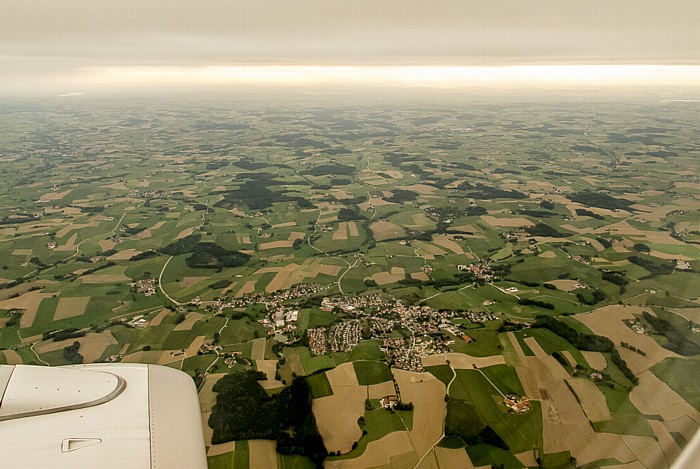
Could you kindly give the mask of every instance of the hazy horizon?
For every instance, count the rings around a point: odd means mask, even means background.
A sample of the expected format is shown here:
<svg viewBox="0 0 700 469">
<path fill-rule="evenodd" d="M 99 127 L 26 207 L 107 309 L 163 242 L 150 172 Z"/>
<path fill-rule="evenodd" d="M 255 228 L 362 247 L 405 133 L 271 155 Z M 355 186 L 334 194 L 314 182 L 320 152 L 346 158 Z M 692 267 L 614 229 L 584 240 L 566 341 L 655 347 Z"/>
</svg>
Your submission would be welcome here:
<svg viewBox="0 0 700 469">
<path fill-rule="evenodd" d="M 217 0 L 193 3 L 181 1 L 120 2 L 60 0 L 49 2 L 11 0 L 3 3 L 4 13 L 0 23 L 0 82 L 5 93 L 76 93 L 124 88 L 132 90 L 152 86 L 268 84 L 299 86 L 323 84 L 431 86 L 512 85 L 700 85 L 700 36 L 693 24 L 700 15 L 698 2 L 619 1 L 614 3 L 591 0 L 578 2 L 538 1 L 440 1 L 429 4 L 420 1 L 352 2 L 306 0 L 293 3 L 274 0 L 225 2 Z"/>
</svg>

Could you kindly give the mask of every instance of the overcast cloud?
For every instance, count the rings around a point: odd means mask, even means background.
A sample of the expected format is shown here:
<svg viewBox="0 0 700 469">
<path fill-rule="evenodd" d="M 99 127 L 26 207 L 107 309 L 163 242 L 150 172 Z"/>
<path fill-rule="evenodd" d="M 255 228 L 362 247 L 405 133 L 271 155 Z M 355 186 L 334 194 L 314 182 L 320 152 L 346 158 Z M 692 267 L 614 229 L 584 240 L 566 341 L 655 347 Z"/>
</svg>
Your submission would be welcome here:
<svg viewBox="0 0 700 469">
<path fill-rule="evenodd" d="M 635 64 L 700 65 L 700 3 L 696 0 L 669 1 L 467 0 L 445 1 L 407 0 L 386 1 L 374 0 L 344 1 L 244 0 L 183 1 L 179 0 L 94 0 L 78 1 L 56 0 L 2 0 L 0 24 L 0 80 L 21 82 L 50 77 L 66 79 L 89 67 L 187 67 L 252 65 L 347 66 L 495 66 L 551 64 Z"/>
</svg>

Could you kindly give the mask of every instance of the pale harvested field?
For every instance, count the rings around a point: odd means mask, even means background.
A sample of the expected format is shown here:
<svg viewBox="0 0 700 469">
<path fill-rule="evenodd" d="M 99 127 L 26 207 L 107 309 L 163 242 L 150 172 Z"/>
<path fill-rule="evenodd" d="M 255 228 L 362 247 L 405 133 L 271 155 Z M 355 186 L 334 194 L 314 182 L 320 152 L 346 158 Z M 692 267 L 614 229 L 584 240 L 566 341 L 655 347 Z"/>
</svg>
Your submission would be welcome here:
<svg viewBox="0 0 700 469">
<path fill-rule="evenodd" d="M 362 436 L 362 432 L 357 422 L 359 417 L 363 416 L 365 411 L 364 404 L 366 395 L 364 386 L 335 385 L 333 389 L 333 395 L 312 400 L 312 409 L 326 448 L 330 451 L 340 451 L 344 453 L 350 451 L 354 442 Z"/>
<path fill-rule="evenodd" d="M 289 248 L 293 247 L 294 241 L 298 239 L 304 239 L 305 234 L 300 232 L 292 232 L 289 236 L 287 240 L 279 241 L 268 242 L 259 244 L 258 247 L 261 250 L 266 250 L 280 248 Z"/>
<path fill-rule="evenodd" d="M 446 405 L 444 398 L 446 390 L 445 385 L 431 374 L 411 372 L 397 369 L 392 370 L 401 392 L 402 400 L 414 403 L 413 429 L 409 432 L 410 439 L 416 451 L 422 455 L 441 437 L 443 428 L 443 420 L 445 413 Z"/>
<path fill-rule="evenodd" d="M 287 289 L 296 284 L 302 282 L 307 278 L 315 278 L 320 274 L 332 276 L 337 276 L 340 272 L 342 270 L 340 266 L 332 265 L 327 265 L 321 264 L 322 259 L 307 259 L 299 268 L 291 272 L 283 286 L 280 288 Z"/>
<path fill-rule="evenodd" d="M 69 194 L 74 190 L 72 189 L 68 189 L 68 190 L 61 192 L 52 192 L 43 194 L 40 198 L 41 201 L 53 201 L 58 200 L 63 198 Z"/>
<path fill-rule="evenodd" d="M 381 172 L 395 179 L 402 179 L 404 176 L 402 172 L 401 171 L 393 170 L 382 169 Z"/>
<path fill-rule="evenodd" d="M 267 285 L 265 289 L 268 293 L 282 289 L 285 285 L 289 279 L 292 274 L 300 267 L 298 264 L 291 263 L 282 268 L 281 268 L 271 282 Z"/>
<path fill-rule="evenodd" d="M 624 463 L 631 461 L 634 457 L 619 436 L 606 433 L 595 433 L 591 427 L 585 414 L 574 396 L 561 378 L 556 378 L 552 371 L 561 370 L 568 379 L 568 373 L 555 361 L 558 369 L 545 362 L 543 357 L 525 356 L 513 333 L 509 331 L 507 335 L 523 365 L 515 368 L 526 394 L 530 399 L 542 399 L 542 410 L 544 449 L 546 453 L 570 450 L 572 455 L 577 458 L 578 463 L 582 464 L 609 457 L 614 457 Z"/>
<path fill-rule="evenodd" d="M 211 442 L 213 434 L 213 429 L 209 428 L 208 422 L 211 412 L 204 412 L 201 414 L 202 420 L 202 425 L 204 436 L 205 446 L 211 446 Z M 229 443 L 234 443 L 233 441 Z"/>
<path fill-rule="evenodd" d="M 421 184 L 415 184 L 408 186 L 399 186 L 400 189 L 413 191 L 423 195 L 435 193 L 437 189 L 432 186 Z"/>
<path fill-rule="evenodd" d="M 322 217 L 317 220 L 317 224 L 329 224 L 334 222 L 337 221 L 337 217 L 335 213 L 333 213 L 328 216 Z"/>
<path fill-rule="evenodd" d="M 50 298 L 55 294 L 51 293 L 43 293 L 39 291 L 31 291 L 14 298 L 7 299 L 0 301 L 0 309 L 19 309 L 24 310 L 20 320 L 20 328 L 24 328 L 32 326 L 36 316 L 36 314 L 42 300 L 46 298 Z"/>
<path fill-rule="evenodd" d="M 422 252 L 420 253 L 422 258 L 430 260 L 434 259 L 436 255 L 443 255 L 447 252 L 433 245 L 423 241 L 414 241 L 413 245 Z"/>
<path fill-rule="evenodd" d="M 430 449 L 426 455 L 419 465 L 415 466 L 415 469 L 440 469 L 436 455 L 434 449 Z M 400 462 L 404 462 L 404 455 L 399 455 L 391 458 L 391 462 L 389 466 L 386 467 L 389 469 L 401 469 L 407 466 L 403 465 L 396 465 Z M 415 455 L 415 453 L 406 453 L 406 456 Z M 411 462 L 408 467 L 413 467 L 413 463 Z"/>
<path fill-rule="evenodd" d="M 336 231 L 333 233 L 332 238 L 334 241 L 339 240 L 347 240 L 348 237 L 347 232 L 347 222 L 340 222 Z"/>
<path fill-rule="evenodd" d="M 379 285 L 384 285 L 396 282 L 405 278 L 405 274 L 392 274 L 388 272 L 382 272 L 373 274 L 371 278 Z"/>
<path fill-rule="evenodd" d="M 405 225 L 407 227 L 416 230 L 421 230 L 433 228 L 436 224 L 431 220 L 423 213 L 419 213 L 412 215 L 412 220 L 413 224 Z"/>
<path fill-rule="evenodd" d="M 613 420 L 606 403 L 605 397 L 595 383 L 587 379 L 570 378 L 567 381 L 578 397 L 584 412 L 590 421 L 595 422 L 609 420 Z"/>
<path fill-rule="evenodd" d="M 564 224 L 560 225 L 563 229 L 577 233 L 588 233 L 592 232 L 592 228 L 588 228 L 588 227 L 584 228 L 580 228 L 570 224 Z"/>
<path fill-rule="evenodd" d="M 675 441 L 664 424 L 665 423 L 655 420 L 649 419 L 648 422 L 652 429 L 657 439 L 660 448 L 665 456 L 667 461 L 671 462 L 677 459 L 681 452 L 681 449 Z"/>
<path fill-rule="evenodd" d="M 574 280 L 562 279 L 547 281 L 546 283 L 554 285 L 560 290 L 567 292 L 573 291 L 577 289 L 581 286 L 579 282 Z"/>
<path fill-rule="evenodd" d="M 663 348 L 652 338 L 643 334 L 637 334 L 623 323 L 623 319 L 634 319 L 633 313 L 640 314 L 648 308 L 630 306 L 614 305 L 601 308 L 590 313 L 578 314 L 575 318 L 590 328 L 595 334 L 608 336 L 616 345 L 623 341 L 642 350 L 646 353 L 645 357 L 620 347 L 620 352 L 625 361 L 629 357 L 628 364 L 632 371 L 637 374 L 665 358 L 677 355 Z"/>
<path fill-rule="evenodd" d="M 669 310 L 675 313 L 693 321 L 700 324 L 700 307 L 696 307 L 694 308 L 669 308 Z"/>
<path fill-rule="evenodd" d="M 393 381 L 387 381 L 385 382 L 368 386 L 366 386 L 367 390 L 367 397 L 370 399 L 379 399 L 385 396 L 395 394 L 395 389 Z"/>
<path fill-rule="evenodd" d="M 214 385 L 218 380 L 226 375 L 226 373 L 214 373 L 212 374 L 208 374 L 199 392 L 199 396 L 200 408 L 202 412 L 210 412 L 216 401 L 216 393 L 214 393 L 212 389 Z"/>
<path fill-rule="evenodd" d="M 73 236 L 70 237 L 63 246 L 56 246 L 56 250 L 55 248 L 54 251 L 62 252 L 69 251 L 75 251 L 75 242 L 77 241 L 78 237 L 78 233 L 73 233 Z"/>
<path fill-rule="evenodd" d="M 161 363 L 161 359 L 164 353 L 169 355 L 169 352 L 164 352 L 160 350 L 150 350 L 146 352 L 141 351 L 130 353 L 129 355 L 125 355 L 121 362 L 124 363 L 150 363 L 154 365 Z"/>
<path fill-rule="evenodd" d="M 66 236 L 69 232 L 73 230 L 77 230 L 88 227 L 98 227 L 100 223 L 96 221 L 92 221 L 84 224 L 74 224 L 72 223 L 66 226 L 57 232 L 56 235 L 57 238 L 62 238 Z"/>
<path fill-rule="evenodd" d="M 433 243 L 457 254 L 463 254 L 464 252 L 461 246 L 452 239 L 454 235 L 439 234 L 433 236 Z"/>
<path fill-rule="evenodd" d="M 458 231 L 473 233 L 476 233 L 480 231 L 472 225 L 461 225 L 459 226 L 455 226 L 451 228 L 451 230 Z"/>
<path fill-rule="evenodd" d="M 195 312 L 191 312 L 187 314 L 185 320 L 178 324 L 174 327 L 173 331 L 187 331 L 191 330 L 195 323 L 206 316 L 200 313 Z"/>
<path fill-rule="evenodd" d="M 117 244 L 114 241 L 110 240 L 101 240 L 97 243 L 103 251 L 107 251 L 115 248 Z"/>
<path fill-rule="evenodd" d="M 128 282 L 132 280 L 122 273 L 120 274 L 90 274 L 81 278 L 83 284 L 92 284 L 111 283 L 115 283 Z"/>
<path fill-rule="evenodd" d="M 624 464 L 622 464 L 605 466 L 604 465 L 605 469 L 649 469 L 636 459 L 628 463 Z"/>
<path fill-rule="evenodd" d="M 15 249 L 12 253 L 12 255 L 21 256 L 31 256 L 31 255 L 33 251 L 32 249 Z"/>
<path fill-rule="evenodd" d="M 385 466 L 391 464 L 391 458 L 397 456 L 414 451 L 407 432 L 402 431 L 400 432 L 393 432 L 378 440 L 368 443 L 367 447 L 364 453 L 358 457 L 353 459 L 332 461 L 326 461 L 325 466 L 328 469 L 347 469 L 370 468 L 381 466 Z M 418 458 L 414 459 L 417 463 Z"/>
<path fill-rule="evenodd" d="M 348 223 L 349 235 L 352 237 L 358 237 L 359 235 L 359 231 L 357 226 L 355 222 L 354 221 L 350 221 L 346 223 Z"/>
<path fill-rule="evenodd" d="M 248 440 L 249 454 L 249 467 L 257 469 L 277 469 L 277 463 L 276 442 L 272 440 Z"/>
<path fill-rule="evenodd" d="M 429 281 L 430 279 L 429 275 L 424 272 L 420 271 L 422 272 L 414 272 L 410 274 L 411 278 L 412 278 L 423 281 Z"/>
<path fill-rule="evenodd" d="M 192 277 L 184 277 L 179 284 L 181 288 L 187 288 L 208 279 L 210 277 L 202 276 L 196 276 Z"/>
<path fill-rule="evenodd" d="M 362 181 L 368 184 L 374 186 L 380 186 L 384 185 L 388 183 L 386 179 L 382 178 L 371 178 L 373 179 L 369 179 Z M 386 202 L 389 203 L 391 202 Z M 374 204 L 377 205 L 379 204 Z"/>
<path fill-rule="evenodd" d="M 231 441 L 229 442 L 223 443 L 215 445 L 210 445 L 206 456 L 210 457 L 228 453 L 235 451 L 235 441 Z M 208 421 L 210 413 L 205 413 L 207 419 L 203 418 L 203 424 L 205 428 L 208 428 Z M 205 436 L 205 442 L 211 442 L 211 434 L 207 439 Z M 213 433 L 212 429 L 208 430 Z"/>
<path fill-rule="evenodd" d="M 581 351 L 586 361 L 591 367 L 593 369 L 601 371 L 607 369 L 607 362 L 605 357 L 602 353 L 598 352 L 585 351 Z"/>
<path fill-rule="evenodd" d="M 109 329 L 99 333 L 89 333 L 82 337 L 76 339 L 72 338 L 57 342 L 49 341 L 42 342 L 34 348 L 40 354 L 61 350 L 65 347 L 73 344 L 74 341 L 79 341 L 81 345 L 79 352 L 84 358 L 84 363 L 92 363 L 99 359 L 108 346 L 119 344 Z"/>
<path fill-rule="evenodd" d="M 243 285 L 238 291 L 235 296 L 237 298 L 241 297 L 247 294 L 254 293 L 255 291 L 255 287 L 257 280 L 248 280 L 250 281 L 246 281 Z"/>
<path fill-rule="evenodd" d="M 118 252 L 108 257 L 108 260 L 128 260 L 132 257 L 136 255 L 141 253 L 142 252 L 136 249 L 126 249 L 124 250 L 118 251 Z"/>
<path fill-rule="evenodd" d="M 268 267 L 264 267 L 259 269 L 255 272 L 254 271 L 254 275 L 261 275 L 267 273 L 275 273 L 280 272 L 283 268 L 281 267 L 272 266 Z"/>
<path fill-rule="evenodd" d="M 23 362 L 21 357 L 15 350 L 11 350 L 7 349 L 1 352 L 4 354 L 5 360 L 8 365 L 12 365 L 23 364 Z"/>
<path fill-rule="evenodd" d="M 593 247 L 599 252 L 603 251 L 605 249 L 603 245 L 598 241 L 596 239 L 590 238 L 582 238 L 590 242 L 591 246 Z"/>
<path fill-rule="evenodd" d="M 170 312 L 170 310 L 168 309 L 163 308 L 148 324 L 150 326 L 160 326 L 160 324 Z"/>
<path fill-rule="evenodd" d="M 196 355 L 199 350 L 201 346 L 204 342 L 206 338 L 206 336 L 197 336 L 192 342 L 189 347 L 185 350 L 187 357 L 191 357 Z"/>
<path fill-rule="evenodd" d="M 645 371 L 639 375 L 639 385 L 634 388 L 629 395 L 630 401 L 639 409 L 641 413 L 648 415 L 660 415 L 666 420 L 674 420 L 686 416 L 690 417 L 696 425 L 700 425 L 700 413 L 684 400 L 666 384 L 649 371 Z"/>
<path fill-rule="evenodd" d="M 573 369 L 576 365 L 576 361 L 570 351 L 566 350 L 561 352 L 561 354 L 565 357 L 572 368 Z"/>
<path fill-rule="evenodd" d="M 452 449 L 435 446 L 435 455 L 440 469 L 474 469 L 474 466 L 468 456 L 467 452 L 463 448 Z"/>
<path fill-rule="evenodd" d="M 353 364 L 350 361 L 339 365 L 331 370 L 327 371 L 326 374 L 329 382 L 334 389 L 337 386 L 358 386 L 358 383 Z"/>
<path fill-rule="evenodd" d="M 121 182 L 117 182 L 110 184 L 100 186 L 103 188 L 113 189 L 120 190 L 127 190 L 127 186 L 126 186 L 125 182 L 119 181 Z"/>
<path fill-rule="evenodd" d="M 405 232 L 403 228 L 393 223 L 385 221 L 381 221 L 370 224 L 370 228 L 376 241 L 382 241 L 399 237 L 404 236 Z"/>
<path fill-rule="evenodd" d="M 621 242 L 617 242 L 613 244 L 613 250 L 618 253 L 623 253 L 630 252 L 625 245 L 625 243 Z"/>
<path fill-rule="evenodd" d="M 294 221 L 290 221 L 288 222 L 281 223 L 273 225 L 271 226 L 274 228 L 283 228 L 296 226 L 298 224 Z"/>
<path fill-rule="evenodd" d="M 693 257 L 681 254 L 670 254 L 654 250 L 653 249 L 650 253 L 651 256 L 657 257 L 662 259 L 671 260 L 677 259 L 687 261 L 693 261 L 697 259 L 697 257 Z M 700 253 L 700 251 L 697 252 Z"/>
<path fill-rule="evenodd" d="M 647 468 L 663 468 L 668 467 L 663 453 L 657 441 L 653 438 L 630 435 L 622 435 L 621 437 L 630 450 L 631 450 L 640 462 Z"/>
<path fill-rule="evenodd" d="M 182 239 L 190 235 L 191 235 L 194 230 L 194 226 L 189 228 L 184 229 L 173 239 L 177 240 Z"/>
<path fill-rule="evenodd" d="M 278 360 L 266 360 L 257 360 L 255 361 L 258 371 L 262 371 L 266 376 L 268 380 L 260 381 L 259 382 L 261 386 L 266 389 L 272 389 L 279 388 L 284 386 L 281 381 L 276 380 L 275 377 L 277 369 L 276 367 Z"/>
<path fill-rule="evenodd" d="M 534 223 L 528 219 L 523 217 L 496 217 L 489 215 L 482 215 L 480 218 L 490 225 L 497 227 L 513 227 L 534 226 Z"/>
<path fill-rule="evenodd" d="M 452 353 L 442 354 L 428 356 L 423 358 L 422 361 L 423 366 L 432 366 L 445 364 L 445 356 L 450 362 L 451 366 L 455 369 L 473 369 L 473 364 L 480 368 L 483 368 L 500 364 L 506 364 L 503 355 L 498 355 L 486 357 L 475 357 L 460 353 Z"/>
<path fill-rule="evenodd" d="M 526 467 L 540 467 L 536 460 L 534 456 L 534 451 L 526 451 L 515 455 L 520 462 Z"/>
<path fill-rule="evenodd" d="M 159 221 L 150 228 L 147 229 L 138 233 L 134 236 L 133 235 L 133 239 L 139 240 L 146 239 L 152 237 L 153 233 L 153 231 L 157 230 L 167 223 L 164 221 Z"/>
<path fill-rule="evenodd" d="M 689 417 L 687 416 L 683 416 L 673 420 L 667 420 L 662 422 L 669 432 L 677 432 L 681 434 L 687 441 L 691 440 L 695 434 L 698 428 L 698 424 Z"/>
<path fill-rule="evenodd" d="M 60 297 L 54 314 L 54 320 L 59 320 L 82 315 L 84 312 L 90 300 L 90 297 Z"/>
<path fill-rule="evenodd" d="M 241 244 L 252 244 L 250 237 L 251 236 L 246 235 L 242 235 L 238 233 L 236 233 L 236 238 L 238 243 Z"/>
<path fill-rule="evenodd" d="M 513 347 L 517 355 L 521 362 L 522 364 L 522 360 L 526 357 L 516 337 L 513 332 L 507 332 L 506 335 L 510 343 Z"/>
<path fill-rule="evenodd" d="M 632 226 L 626 221 L 621 221 L 616 223 L 604 226 L 595 230 L 594 233 L 599 234 L 607 233 L 609 229 L 611 233 L 641 240 L 645 240 L 651 243 L 678 245 L 683 245 L 683 242 L 671 237 L 668 233 L 657 231 L 644 231 Z"/>
<path fill-rule="evenodd" d="M 229 285 L 221 290 L 221 295 L 225 295 L 230 291 L 231 291 L 236 287 L 238 286 L 238 282 L 231 282 Z"/>
<path fill-rule="evenodd" d="M 252 341 L 251 358 L 254 360 L 264 360 L 266 343 L 266 338 L 260 338 Z"/>
<path fill-rule="evenodd" d="M 544 258 L 556 258 L 557 256 L 555 252 L 551 251 L 546 251 L 539 254 L 539 257 Z M 550 283 L 552 282 L 548 282 L 546 283 Z"/>
</svg>

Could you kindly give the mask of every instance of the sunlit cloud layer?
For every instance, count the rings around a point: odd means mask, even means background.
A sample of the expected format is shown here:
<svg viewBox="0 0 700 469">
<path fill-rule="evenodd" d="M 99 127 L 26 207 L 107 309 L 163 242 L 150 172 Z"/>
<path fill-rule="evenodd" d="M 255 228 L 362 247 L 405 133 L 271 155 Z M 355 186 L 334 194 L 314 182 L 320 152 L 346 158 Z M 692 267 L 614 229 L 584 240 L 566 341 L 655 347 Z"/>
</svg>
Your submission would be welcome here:
<svg viewBox="0 0 700 469">
<path fill-rule="evenodd" d="M 700 66 L 619 66 L 611 65 L 551 66 L 467 67 L 356 67 L 299 66 L 177 67 L 140 67 L 92 68 L 80 71 L 73 81 L 77 84 L 133 85 L 168 84 L 214 84 L 243 83 L 301 85 L 317 83 L 337 83 L 458 86 L 476 83 L 483 84 L 535 84 L 539 83 L 556 84 L 603 84 L 607 85 L 642 84 L 667 84 L 690 85 L 700 84 Z"/>
</svg>

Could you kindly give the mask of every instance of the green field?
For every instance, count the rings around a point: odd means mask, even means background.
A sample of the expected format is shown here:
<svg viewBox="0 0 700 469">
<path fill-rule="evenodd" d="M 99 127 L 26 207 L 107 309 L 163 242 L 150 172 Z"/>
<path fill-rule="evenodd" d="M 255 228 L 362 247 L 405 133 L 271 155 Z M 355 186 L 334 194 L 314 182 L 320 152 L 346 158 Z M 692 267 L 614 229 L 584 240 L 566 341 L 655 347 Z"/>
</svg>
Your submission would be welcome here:
<svg viewBox="0 0 700 469">
<path fill-rule="evenodd" d="M 697 362 L 679 358 L 668 358 L 663 361 L 653 366 L 651 370 L 657 377 L 667 384 L 685 400 L 696 409 L 700 410 L 700 383 L 698 383 L 697 377 L 700 370 L 700 366 Z"/>
<path fill-rule="evenodd" d="M 248 442 L 245 440 L 235 442 L 235 448 L 233 452 L 226 453 L 219 455 L 207 458 L 207 465 L 209 469 L 249 469 L 249 459 Z"/>
<path fill-rule="evenodd" d="M 507 414 L 499 394 L 480 372 L 476 370 L 457 370 L 457 377 L 450 388 L 450 397 L 467 401 L 474 406 L 482 419 L 487 424 L 507 443 L 513 452 L 517 453 L 523 451 L 530 450 L 534 447 L 542 448 L 542 423 L 539 402 L 532 401 L 532 411 L 523 415 L 515 415 Z M 503 393 L 512 392 L 522 394 L 522 387 L 513 368 L 506 365 L 497 365 L 483 370 L 489 378 Z"/>
<path fill-rule="evenodd" d="M 331 386 L 325 373 L 321 372 L 307 377 L 306 380 L 310 388 L 312 398 L 315 399 L 327 396 L 333 395 L 333 391 Z"/>
<path fill-rule="evenodd" d="M 354 369 L 357 376 L 358 383 L 361 385 L 372 385 L 392 380 L 393 376 L 389 367 L 384 363 L 376 361 L 354 361 L 353 364 Z"/>
</svg>

